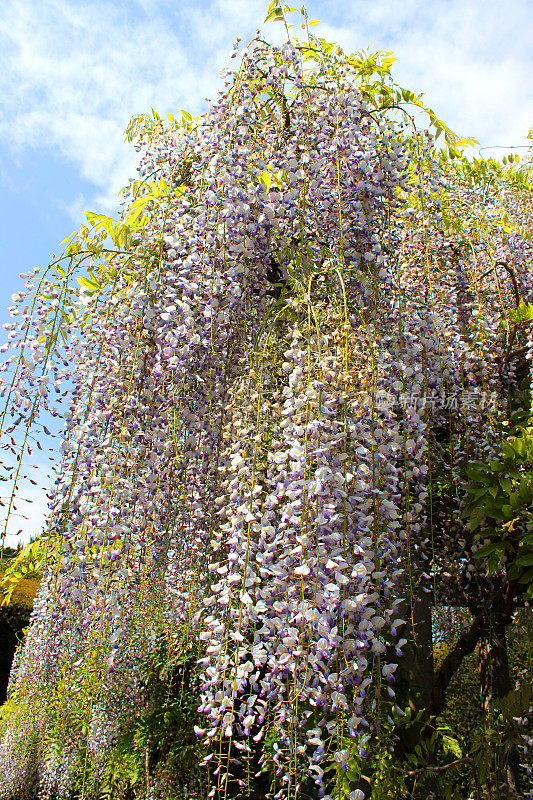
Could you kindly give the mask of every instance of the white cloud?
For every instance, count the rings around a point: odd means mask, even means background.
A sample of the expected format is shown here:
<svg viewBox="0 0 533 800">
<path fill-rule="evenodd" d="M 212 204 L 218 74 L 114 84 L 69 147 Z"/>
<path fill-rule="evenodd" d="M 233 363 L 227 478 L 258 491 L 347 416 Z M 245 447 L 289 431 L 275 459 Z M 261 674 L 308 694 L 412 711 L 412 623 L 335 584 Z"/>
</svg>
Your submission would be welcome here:
<svg viewBox="0 0 533 800">
<path fill-rule="evenodd" d="M 108 2 L 78 4 L 70 0 L 3 0 L 0 11 L 0 93 L 3 99 L 0 115 L 0 134 L 16 152 L 30 146 L 48 146 L 76 165 L 81 175 L 100 188 L 98 200 L 111 207 L 119 189 L 134 172 L 137 156 L 123 141 L 123 131 L 132 114 L 149 111 L 152 106 L 164 114 L 183 108 L 199 113 L 206 95 L 214 96 L 219 80 L 216 67 L 225 63 L 229 46 L 224 17 L 231 4 L 221 1 L 202 12 L 196 8 L 184 13 L 189 35 L 168 17 L 167 4 L 146 2 L 127 7 Z M 255 4 L 237 3 L 243 20 L 252 16 Z"/>
<path fill-rule="evenodd" d="M 31 146 L 47 146 L 76 166 L 82 176 L 96 185 L 95 197 L 77 200 L 73 214 L 82 206 L 113 208 L 119 188 L 134 173 L 137 156 L 123 141 L 123 131 L 131 115 L 155 108 L 163 114 L 186 108 L 198 114 L 205 96 L 214 97 L 220 84 L 218 70 L 227 63 L 230 45 L 238 33 L 246 40 L 263 21 L 266 5 L 263 0 L 221 0 L 178 2 L 174 0 L 93 0 L 2 0 L 0 7 L 0 136 L 18 153 Z M 309 14 L 325 23 L 314 31 L 352 51 L 369 45 L 374 49 L 393 50 L 398 57 L 394 72 L 400 83 L 426 95 L 427 102 L 460 134 L 476 136 L 484 144 L 521 145 L 531 124 L 532 88 L 526 77 L 531 66 L 529 39 L 531 10 L 528 0 L 432 0 L 374 0 L 310 2 Z M 271 26 L 269 37 L 282 37 L 282 26 Z"/>
<path fill-rule="evenodd" d="M 352 4 L 334 2 L 332 12 L 342 10 L 340 23 L 321 27 L 326 37 L 339 42 L 349 51 L 370 46 L 372 50 L 392 50 L 398 59 L 393 69 L 397 81 L 413 91 L 425 93 L 425 100 L 458 134 L 477 137 L 483 145 L 517 145 L 528 144 L 525 138 L 533 122 L 533 87 L 528 79 L 532 66 L 531 34 L 533 19 L 531 4 L 526 0 L 434 0 L 430 2 L 419 0 L 360 0 Z"/>
</svg>

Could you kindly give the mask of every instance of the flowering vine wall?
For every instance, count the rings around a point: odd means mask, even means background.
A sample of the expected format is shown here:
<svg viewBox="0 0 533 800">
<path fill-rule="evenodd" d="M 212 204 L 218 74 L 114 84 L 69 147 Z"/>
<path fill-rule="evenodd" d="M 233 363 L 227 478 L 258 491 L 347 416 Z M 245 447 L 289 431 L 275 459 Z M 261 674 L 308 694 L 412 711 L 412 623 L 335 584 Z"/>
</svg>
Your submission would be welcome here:
<svg viewBox="0 0 533 800">
<path fill-rule="evenodd" d="M 313 41 L 274 47 L 256 38 L 216 100 L 199 120 L 153 124 L 138 133 L 139 176 L 126 190 L 121 241 L 73 292 L 72 277 L 90 240 L 84 232 L 59 271 L 33 274 L 14 301 L 3 380 L 4 424 L 18 454 L 26 458 L 29 429 L 41 432 L 46 416 L 64 417 L 63 441 L 44 539 L 43 579 L 29 629 L 13 665 L 0 749 L 0 798 L 100 797 L 118 741 L 132 718 L 152 703 L 150 676 L 156 668 L 187 676 L 196 696 L 197 770 L 210 797 L 243 797 L 261 766 L 271 771 L 273 796 L 294 798 L 309 781 L 321 796 L 362 798 L 364 759 L 395 714 L 395 673 L 410 622 L 403 617 L 420 575 L 435 567 L 435 536 L 446 541 L 446 531 L 433 531 L 431 516 L 432 473 L 445 463 L 453 480 L 464 462 L 490 453 L 491 423 L 502 412 L 516 365 L 506 310 L 531 299 L 530 245 L 510 219 L 524 219 L 525 205 L 504 184 L 481 190 L 438 154 L 431 134 L 418 132 L 406 111 L 375 102 L 356 60 Z M 453 413 L 453 458 L 436 433 Z M 55 389 L 69 394 L 58 406 Z"/>
</svg>

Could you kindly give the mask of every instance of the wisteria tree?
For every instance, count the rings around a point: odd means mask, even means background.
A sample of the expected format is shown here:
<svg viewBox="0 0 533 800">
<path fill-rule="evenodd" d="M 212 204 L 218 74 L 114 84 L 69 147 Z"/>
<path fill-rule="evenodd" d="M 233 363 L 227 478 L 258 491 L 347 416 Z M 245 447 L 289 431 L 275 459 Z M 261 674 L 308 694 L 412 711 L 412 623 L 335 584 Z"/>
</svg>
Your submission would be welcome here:
<svg viewBox="0 0 533 800">
<path fill-rule="evenodd" d="M 478 797 L 525 792 L 524 751 L 531 676 L 514 690 L 505 671 L 503 629 L 531 595 L 533 462 L 530 393 L 532 299 L 531 184 L 516 164 L 465 158 L 461 141 L 411 92 L 393 83 L 390 53 L 350 55 L 311 33 L 304 9 L 305 39 L 274 46 L 260 38 L 233 54 L 237 65 L 204 116 L 162 119 L 155 113 L 134 119 L 126 132 L 140 153 L 139 175 L 126 186 L 120 220 L 93 214 L 46 271 L 34 269 L 14 301 L 1 386 L 9 514 L 31 463 L 32 445 L 59 431 L 62 441 L 45 533 L 7 567 L 6 591 L 29 564 L 40 569 L 43 578 L 29 628 L 15 658 L 1 721 L 0 798 L 52 800 L 112 798 L 363 798 L 453 796 L 456 771 Z M 485 649 L 483 695 L 490 725 L 472 753 L 463 754 L 451 732 L 439 723 L 449 683 L 463 658 L 480 643 Z M 437 605 L 470 607 L 472 618 L 441 666 L 433 669 L 431 612 Z M 287 10 L 271 3 L 268 18 L 284 22 Z"/>
</svg>

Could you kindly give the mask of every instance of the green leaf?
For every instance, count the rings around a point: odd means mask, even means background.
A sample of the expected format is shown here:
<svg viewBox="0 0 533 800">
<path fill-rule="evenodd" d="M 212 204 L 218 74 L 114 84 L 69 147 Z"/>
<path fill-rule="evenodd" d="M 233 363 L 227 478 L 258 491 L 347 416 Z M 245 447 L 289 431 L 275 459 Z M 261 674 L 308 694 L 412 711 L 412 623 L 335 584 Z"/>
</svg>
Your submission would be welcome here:
<svg viewBox="0 0 533 800">
<path fill-rule="evenodd" d="M 514 562 L 513 562 L 507 571 L 507 580 L 512 581 L 517 580 L 523 572 L 522 568 Z"/>
<path fill-rule="evenodd" d="M 88 289 L 89 291 L 94 292 L 98 291 L 100 288 L 100 286 L 90 281 L 88 278 L 82 276 L 77 278 L 78 283 L 83 287 Z"/>
<path fill-rule="evenodd" d="M 493 542 L 485 545 L 475 552 L 474 557 L 477 559 L 484 558 L 490 555 L 496 553 L 500 553 L 502 556 L 504 552 L 504 546 L 499 542 Z"/>
<path fill-rule="evenodd" d="M 115 228 L 117 221 L 112 218 L 102 214 L 96 214 L 92 212 L 86 212 L 86 216 L 89 223 L 97 228 L 101 228 L 111 235 Z"/>
<path fill-rule="evenodd" d="M 513 489 L 513 483 L 507 478 L 499 478 L 498 481 L 500 486 L 505 492 L 510 493 Z"/>
<path fill-rule="evenodd" d="M 467 505 L 463 513 L 463 516 L 468 516 L 471 512 L 472 508 L 478 505 L 477 501 L 482 497 L 486 496 L 488 492 L 488 488 L 485 487 L 481 488 L 477 488 L 472 485 L 467 487 L 467 492 L 472 496 L 470 501 Z"/>
<path fill-rule="evenodd" d="M 487 574 L 490 575 L 494 573 L 499 566 L 501 562 L 503 554 L 503 551 L 497 551 L 490 555 L 487 560 Z"/>
<path fill-rule="evenodd" d="M 485 517 L 485 509 L 481 506 L 477 506 L 473 508 L 470 517 L 470 530 L 474 531 L 478 528 Z"/>
<path fill-rule="evenodd" d="M 6 569 L 3 577 L 0 581 L 0 588 L 4 593 L 2 600 L 1 605 L 7 605 L 10 601 L 17 585 L 29 571 L 33 572 L 41 570 L 44 561 L 45 553 L 45 546 L 43 540 L 39 538 L 24 547 L 17 555 L 16 557 L 10 560 Z"/>
<path fill-rule="evenodd" d="M 509 317 L 512 321 L 517 323 L 524 322 L 529 322 L 533 321 L 533 304 L 526 304 L 522 299 L 517 308 L 509 310 Z"/>
<path fill-rule="evenodd" d="M 501 510 L 504 516 L 504 520 L 510 520 L 514 518 L 516 509 L 520 503 L 512 505 L 512 495 L 511 497 L 511 504 L 504 504 Z"/>
<path fill-rule="evenodd" d="M 446 753 L 451 753 L 458 758 L 461 758 L 463 753 L 459 743 L 455 738 L 448 736 L 442 736 L 442 744 L 443 748 Z"/>
<path fill-rule="evenodd" d="M 533 568 L 526 570 L 526 572 L 519 579 L 519 583 L 522 584 L 528 584 L 532 582 L 533 582 Z"/>
<path fill-rule="evenodd" d="M 76 231 L 74 231 L 67 237 L 63 240 L 62 239 L 61 244 L 66 244 L 72 241 L 72 239 L 76 237 L 78 232 Z"/>
<path fill-rule="evenodd" d="M 132 203 L 129 207 L 128 211 L 128 215 L 124 221 L 124 223 L 131 227 L 136 221 L 149 202 L 154 199 L 152 195 L 146 195 L 140 198 L 139 198 Z"/>
<path fill-rule="evenodd" d="M 188 121 L 192 121 L 192 117 L 190 113 L 185 110 L 182 109 L 181 112 L 182 116 Z"/>
<path fill-rule="evenodd" d="M 515 559 L 515 563 L 520 566 L 527 567 L 533 567 L 533 552 L 525 555 L 520 555 Z"/>
<path fill-rule="evenodd" d="M 272 177 L 270 173 L 268 170 L 264 170 L 259 177 L 260 181 L 266 186 L 267 191 L 269 191 L 271 186 L 272 181 Z"/>
<path fill-rule="evenodd" d="M 477 462 L 467 465 L 465 471 L 468 477 L 472 480 L 480 482 L 485 483 L 488 477 L 489 469 L 490 469 L 488 465 L 482 462 Z"/>
</svg>

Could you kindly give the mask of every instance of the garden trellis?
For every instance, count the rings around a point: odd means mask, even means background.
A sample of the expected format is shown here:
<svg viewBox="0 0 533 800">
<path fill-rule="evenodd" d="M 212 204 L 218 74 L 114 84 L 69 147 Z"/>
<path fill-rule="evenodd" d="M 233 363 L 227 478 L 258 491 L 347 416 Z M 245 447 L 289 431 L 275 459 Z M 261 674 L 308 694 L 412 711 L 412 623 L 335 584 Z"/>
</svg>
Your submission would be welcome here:
<svg viewBox="0 0 533 800">
<path fill-rule="evenodd" d="M 116 767 L 118 749 L 131 724 L 156 706 L 170 686 L 186 707 L 196 755 L 185 763 L 159 763 L 148 736 L 142 791 L 156 798 L 167 780 L 192 794 L 231 798 L 252 793 L 257 770 L 269 775 L 271 794 L 291 800 L 312 787 L 322 796 L 361 798 L 370 792 L 365 765 L 375 750 L 387 752 L 403 712 L 395 695 L 395 672 L 412 633 L 412 608 L 421 587 L 433 592 L 446 560 L 471 581 L 477 575 L 472 553 L 484 542 L 474 532 L 457 550 L 457 537 L 464 534 L 460 493 L 451 494 L 447 529 L 435 515 L 438 481 L 463 485 L 465 463 L 495 455 L 497 427 L 532 344 L 524 310 L 532 299 L 531 246 L 524 232 L 530 210 L 528 195 L 513 184 L 512 173 L 493 166 L 490 181 L 461 157 L 461 144 L 428 109 L 432 132 L 417 130 L 409 109 L 422 107 L 419 99 L 392 83 L 388 54 L 348 56 L 317 37 L 273 47 L 258 37 L 244 50 L 216 100 L 200 119 L 137 118 L 129 129 L 141 156 L 138 178 L 126 187 L 120 221 L 88 214 L 90 224 L 67 244 L 66 255 L 16 297 L 2 392 L 21 460 L 25 457 L 26 429 L 39 429 L 41 413 L 57 413 L 52 384 L 71 390 L 48 522 L 37 548 L 43 577 L 32 620 L 13 667 L 2 724 L 0 797 L 118 797 L 126 779 Z M 433 135 L 445 131 L 446 148 L 438 153 Z M 81 273 L 92 254 L 96 265 Z"/>
</svg>

